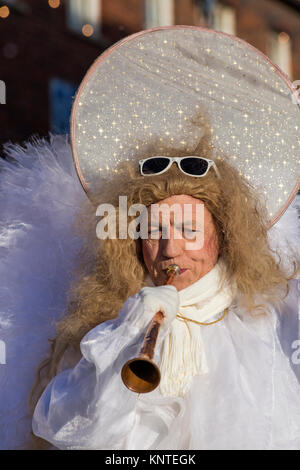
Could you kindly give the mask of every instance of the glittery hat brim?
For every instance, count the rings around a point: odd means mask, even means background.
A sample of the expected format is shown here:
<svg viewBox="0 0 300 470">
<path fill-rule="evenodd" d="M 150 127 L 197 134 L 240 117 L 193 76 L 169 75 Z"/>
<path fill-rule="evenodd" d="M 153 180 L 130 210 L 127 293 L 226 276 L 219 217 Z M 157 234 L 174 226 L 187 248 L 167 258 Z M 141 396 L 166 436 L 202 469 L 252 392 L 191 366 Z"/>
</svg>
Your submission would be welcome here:
<svg viewBox="0 0 300 470">
<path fill-rule="evenodd" d="M 277 220 L 291 202 L 299 187 L 300 139 L 300 110 L 295 98 L 291 82 L 266 56 L 244 41 L 220 32 L 192 26 L 173 26 L 144 31 L 126 38 L 109 49 L 98 58 L 88 71 L 77 93 L 73 106 L 71 120 L 71 137 L 74 160 L 81 183 L 88 194 L 98 190 L 102 179 L 112 174 L 119 162 L 126 159 L 135 161 L 152 142 L 160 142 L 163 147 L 168 146 L 191 153 L 203 134 L 201 127 L 192 124 L 193 117 L 200 111 L 204 113 L 213 145 L 227 155 L 231 163 L 264 195 L 271 224 Z"/>
</svg>

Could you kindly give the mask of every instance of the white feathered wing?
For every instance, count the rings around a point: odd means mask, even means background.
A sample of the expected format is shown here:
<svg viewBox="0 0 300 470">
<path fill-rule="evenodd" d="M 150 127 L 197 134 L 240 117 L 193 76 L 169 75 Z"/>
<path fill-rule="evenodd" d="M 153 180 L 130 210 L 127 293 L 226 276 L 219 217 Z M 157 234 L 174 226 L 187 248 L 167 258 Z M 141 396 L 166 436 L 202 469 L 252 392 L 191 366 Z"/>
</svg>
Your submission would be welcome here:
<svg viewBox="0 0 300 470">
<path fill-rule="evenodd" d="M 27 403 L 30 390 L 33 384 L 36 370 L 39 364 L 46 356 L 49 350 L 48 338 L 55 337 L 55 323 L 62 315 L 66 306 L 66 294 L 80 247 L 80 240 L 73 235 L 72 225 L 77 208 L 86 196 L 80 184 L 74 168 L 69 140 L 68 136 L 50 136 L 50 140 L 34 138 L 23 147 L 9 143 L 3 147 L 7 160 L 0 159 L 0 299 L 0 337 L 2 353 L 0 359 L 0 449 L 11 449 L 22 448 L 29 437 L 31 424 Z"/>
</svg>

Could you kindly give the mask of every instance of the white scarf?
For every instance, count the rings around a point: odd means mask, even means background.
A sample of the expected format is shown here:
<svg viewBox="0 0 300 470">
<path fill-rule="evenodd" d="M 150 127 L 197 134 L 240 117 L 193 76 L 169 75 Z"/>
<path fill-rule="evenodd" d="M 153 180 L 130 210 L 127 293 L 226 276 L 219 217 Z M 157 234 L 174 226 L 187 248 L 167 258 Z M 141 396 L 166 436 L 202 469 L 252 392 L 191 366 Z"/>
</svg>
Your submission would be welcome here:
<svg viewBox="0 0 300 470">
<path fill-rule="evenodd" d="M 201 329 L 214 326 L 201 326 L 191 322 L 181 320 L 177 318 L 172 323 L 170 332 L 163 342 L 160 368 L 161 374 L 160 390 L 163 396 L 184 396 L 189 389 L 193 378 L 196 375 L 207 373 L 208 369 L 201 339 Z M 224 265 L 221 258 L 214 268 L 198 281 L 179 292 L 180 305 L 179 312 L 184 317 L 201 322 L 209 322 L 214 320 L 221 316 L 223 312 L 232 302 L 235 292 L 235 287 L 227 283 L 222 290 L 219 290 Z"/>
</svg>

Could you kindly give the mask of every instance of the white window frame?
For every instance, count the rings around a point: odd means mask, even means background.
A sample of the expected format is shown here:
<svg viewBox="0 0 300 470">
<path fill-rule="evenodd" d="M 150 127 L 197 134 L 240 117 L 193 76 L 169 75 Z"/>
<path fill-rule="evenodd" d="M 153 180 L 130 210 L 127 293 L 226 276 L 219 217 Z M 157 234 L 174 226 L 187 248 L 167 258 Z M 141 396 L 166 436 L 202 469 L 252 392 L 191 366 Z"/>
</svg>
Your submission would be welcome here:
<svg viewBox="0 0 300 470">
<path fill-rule="evenodd" d="M 218 2 L 215 8 L 214 19 L 214 29 L 229 34 L 236 36 L 237 30 L 237 25 L 236 8 L 226 5 L 225 5 L 220 2 Z"/>
<path fill-rule="evenodd" d="M 175 21 L 175 5 L 174 0 L 144 0 L 144 4 L 145 18 L 144 25 L 145 29 L 149 29 L 160 26 L 169 26 L 174 25 Z"/>
<path fill-rule="evenodd" d="M 6 85 L 4 81 L 2 80 L 0 80 L 0 104 L 6 104 Z"/>
<path fill-rule="evenodd" d="M 293 78 L 292 50 L 292 43 L 291 38 L 286 42 L 280 41 L 280 33 L 273 30 L 268 33 L 268 55 L 273 62 L 292 80 Z"/>
<path fill-rule="evenodd" d="M 67 0 L 66 5 L 67 24 L 69 29 L 77 33 L 82 34 L 82 28 L 86 23 L 92 26 L 94 30 L 93 36 L 88 37 L 88 39 L 97 39 L 100 37 L 101 29 L 101 0 Z"/>
</svg>

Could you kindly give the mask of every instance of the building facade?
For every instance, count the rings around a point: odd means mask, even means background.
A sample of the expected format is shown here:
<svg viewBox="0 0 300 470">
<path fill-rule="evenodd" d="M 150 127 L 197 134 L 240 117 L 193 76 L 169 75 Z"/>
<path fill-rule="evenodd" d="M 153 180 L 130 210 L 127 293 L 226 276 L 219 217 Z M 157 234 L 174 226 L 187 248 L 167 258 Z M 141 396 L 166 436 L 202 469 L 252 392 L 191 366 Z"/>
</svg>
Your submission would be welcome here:
<svg viewBox="0 0 300 470">
<path fill-rule="evenodd" d="M 49 131 L 56 133 L 69 133 L 69 117 L 73 99 L 79 84 L 90 65 L 109 46 L 126 36 L 141 30 L 157 26 L 174 24 L 208 26 L 240 37 L 267 54 L 289 77 L 293 81 L 300 79 L 300 2 L 296 0 L 284 1 L 272 0 L 71 0 L 7 0 L 0 3 L 0 145 L 9 140 L 20 143 L 33 135 L 47 136 Z"/>
</svg>

